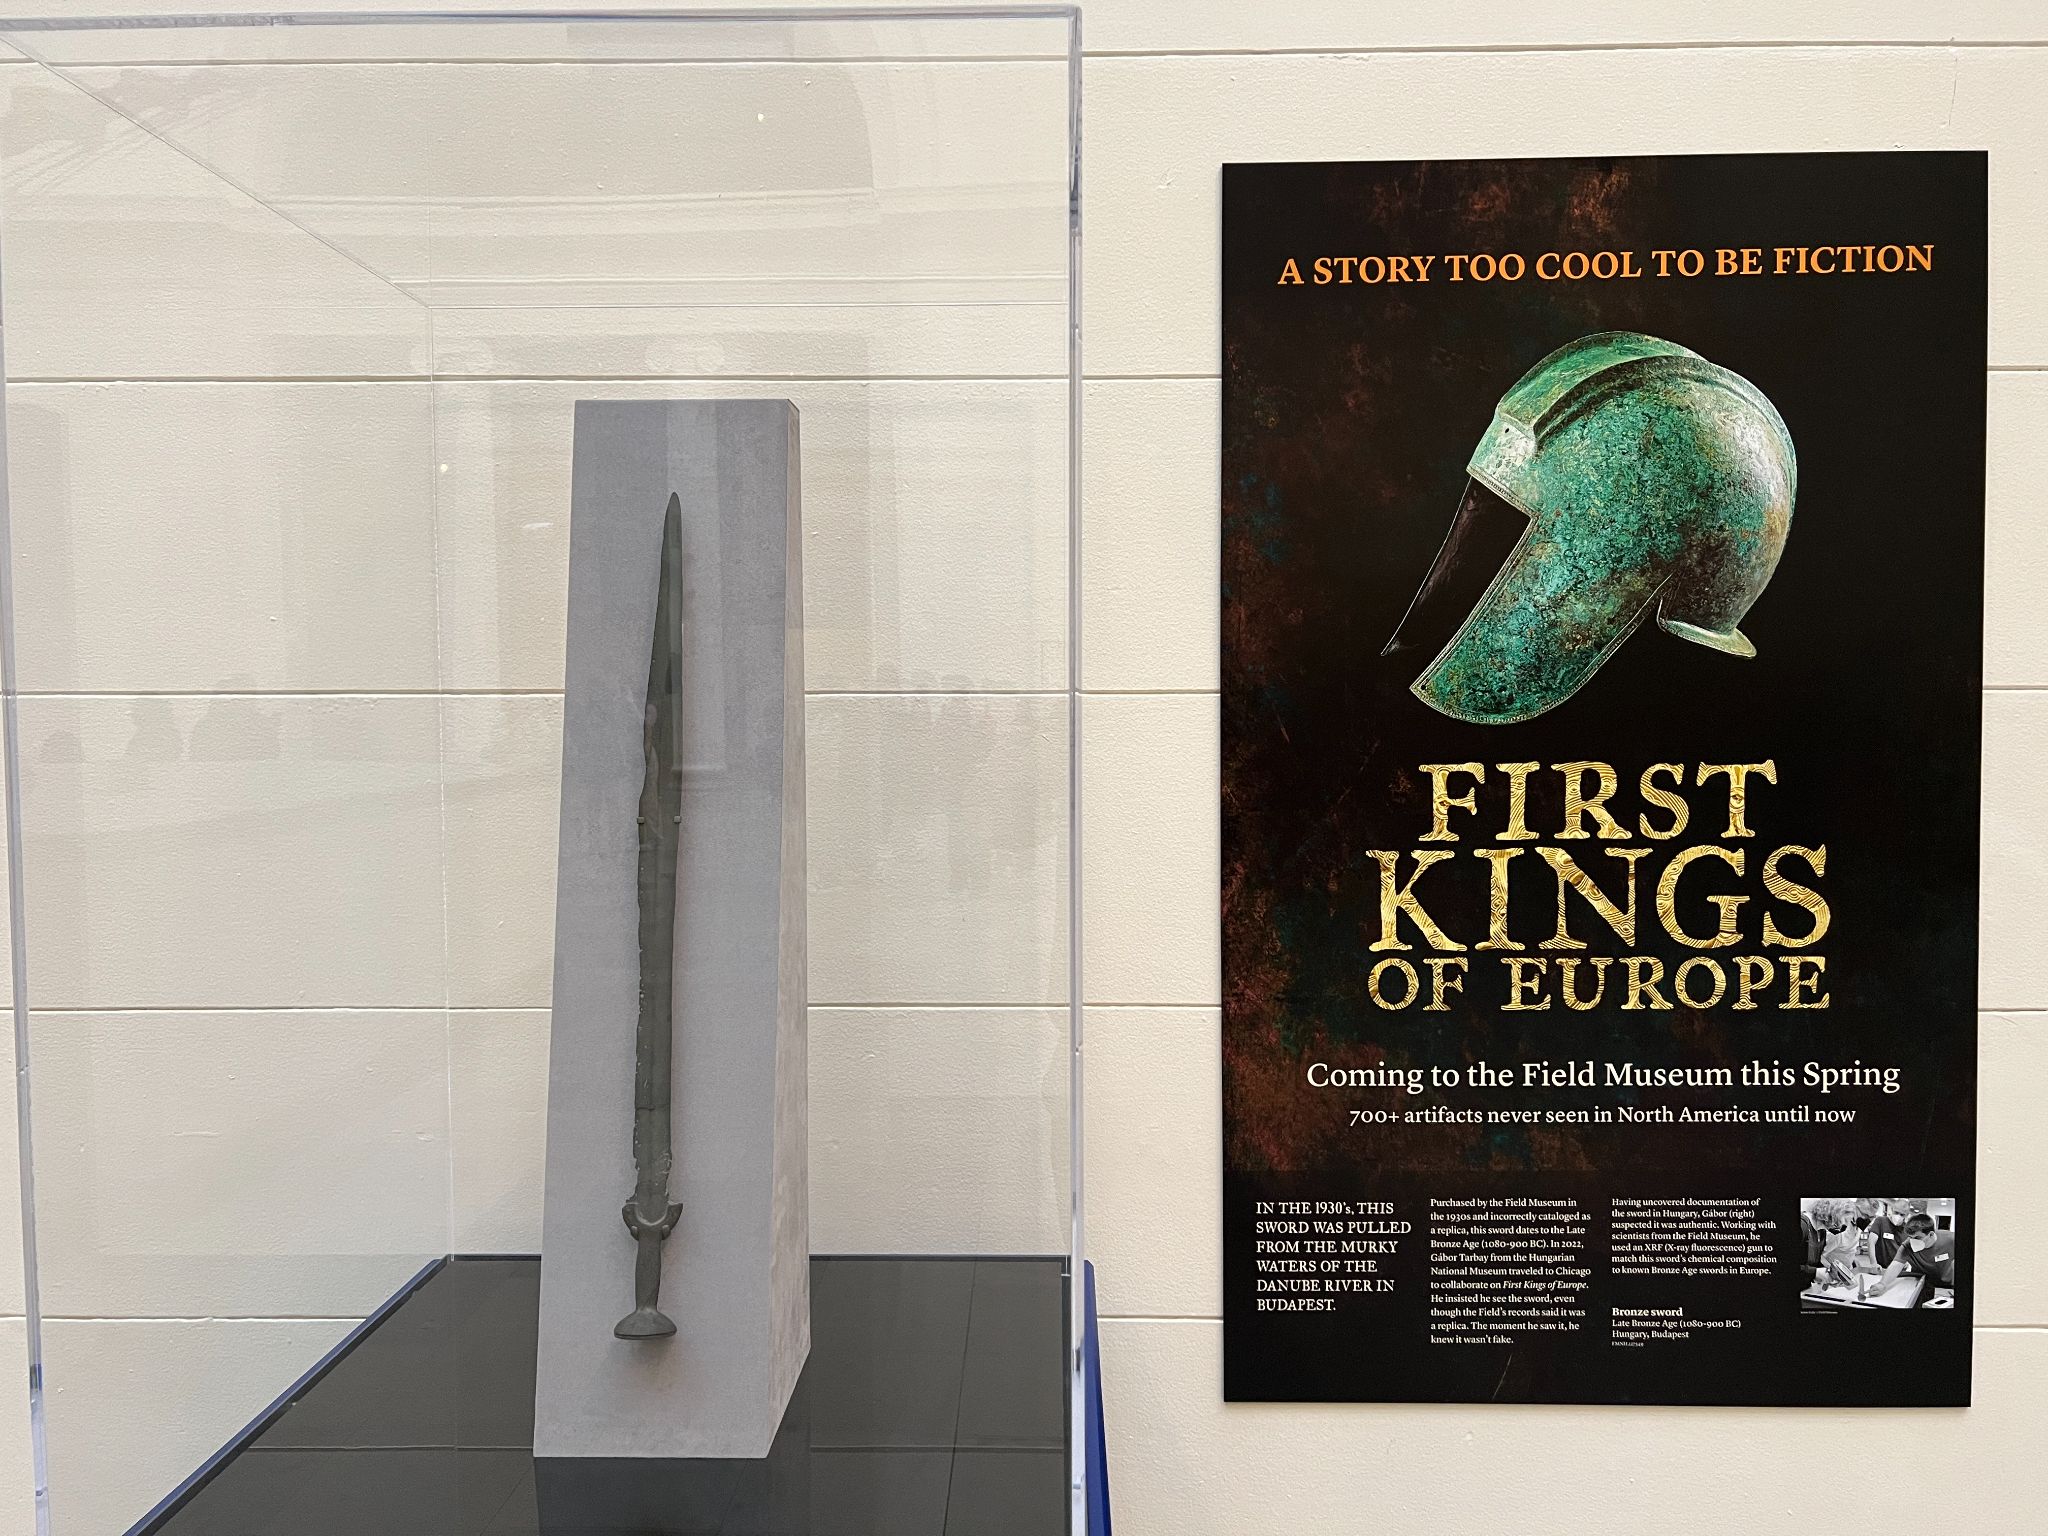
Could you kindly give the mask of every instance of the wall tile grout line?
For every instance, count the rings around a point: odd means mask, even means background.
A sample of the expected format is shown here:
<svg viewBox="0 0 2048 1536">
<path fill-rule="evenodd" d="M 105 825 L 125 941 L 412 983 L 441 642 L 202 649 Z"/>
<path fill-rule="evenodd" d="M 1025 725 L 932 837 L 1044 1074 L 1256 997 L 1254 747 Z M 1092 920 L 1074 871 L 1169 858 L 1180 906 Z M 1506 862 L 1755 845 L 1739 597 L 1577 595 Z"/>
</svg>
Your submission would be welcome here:
<svg viewBox="0 0 2048 1536">
<path fill-rule="evenodd" d="M 1066 375 L 1035 372 L 954 374 L 941 373 L 865 374 L 792 373 L 787 374 L 666 372 L 641 371 L 628 373 L 508 374 L 457 373 L 372 375 L 174 375 L 152 376 L 82 375 L 23 376 L 7 379 L 8 388 L 72 389 L 116 386 L 241 388 L 279 386 L 321 388 L 402 385 L 435 388 L 473 384 L 700 384 L 708 387 L 732 385 L 811 383 L 832 385 L 911 384 L 940 386 L 1029 384 L 1064 385 Z M 679 303 L 636 307 L 661 310 L 721 307 Z M 1212 374 L 1158 377 L 1215 378 Z"/>
<path fill-rule="evenodd" d="M 944 386 L 983 384 L 1065 384 L 1066 374 L 1035 371 L 952 373 L 747 373 L 641 372 L 511 373 L 244 375 L 24 375 L 7 379 L 8 387 L 65 388 L 123 385 L 248 387 L 273 385 L 319 387 L 396 384 L 441 387 L 471 384 L 636 384 L 691 383 L 709 387 L 738 384 L 926 384 Z M 1221 384 L 1217 371 L 1144 370 L 1084 373 L 1083 384 L 1185 383 Z M 1987 363 L 1986 375 L 2026 375 L 2048 373 L 2048 363 Z M 690 309 L 716 306 L 681 304 L 634 306 L 649 309 Z"/>
<path fill-rule="evenodd" d="M 213 699 L 430 700 L 453 698 L 561 698 L 561 688 L 423 688 L 341 689 L 289 688 L 254 690 L 165 689 L 161 690 L 57 690 L 19 689 L 16 696 L 25 699 L 64 700 Z M 809 690 L 805 700 L 941 698 L 1064 699 L 1065 691 L 1050 689 L 998 689 L 935 688 L 884 690 Z"/>
<path fill-rule="evenodd" d="M 327 698 L 333 700 L 392 698 L 561 698 L 561 688 L 232 688 L 157 688 L 153 690 L 77 690 L 73 688 L 19 688 L 17 698 L 46 698 L 50 700 L 132 700 L 136 698 Z M 1056 688 L 814 688 L 805 693 L 805 700 L 835 700 L 839 698 L 1066 698 Z M 1082 698 L 1221 698 L 1221 688 L 1082 688 Z M 1986 682 L 1979 690 L 1988 694 L 2037 694 L 2048 691 L 2048 682 Z"/>
<path fill-rule="evenodd" d="M 1371 47 L 1309 44 L 1268 48 L 1226 47 L 1179 49 L 1093 49 L 1085 52 L 1088 59 L 1121 61 L 1174 60 L 1258 60 L 1284 58 L 1458 57 L 1475 55 L 1606 54 L 1666 52 L 1774 52 L 1820 50 L 1889 50 L 1945 53 L 1958 50 L 2024 52 L 2048 47 L 2048 39 L 1858 38 L 1813 38 L 1784 40 L 1724 39 L 1575 42 L 1557 41 L 1486 44 L 1425 43 L 1376 45 Z"/>
<path fill-rule="evenodd" d="M 444 1004 L 433 1002 L 382 1004 L 288 1004 L 99 1006 L 31 1007 L 31 1018 L 49 1018 L 175 1015 L 346 1015 L 547 1013 L 552 1004 L 543 1002 Z M 810 1010 L 841 1012 L 1017 1012 L 1021 1013 L 1066 1012 L 1065 998 L 1038 1002 L 981 1002 L 952 1000 L 944 1002 L 808 1002 Z M 1199 1007 L 1215 1005 L 1114 1005 L 1130 1007 Z"/>
<path fill-rule="evenodd" d="M 31 1008 L 28 1015 L 51 1024 L 74 1018 L 151 1018 L 155 1016 L 286 1016 L 418 1014 L 545 1014 L 552 1008 L 542 1000 L 520 1004 L 440 1004 L 424 1001 L 420 1004 L 229 1004 L 212 1008 L 199 1004 L 153 1004 L 149 1006 L 71 1006 L 67 1008 Z M 1063 998 L 1031 1004 L 1000 1000 L 998 1004 L 977 1004 L 973 1001 L 920 1001 L 916 1004 L 836 1004 L 832 1001 L 813 1001 L 810 1011 L 828 1014 L 1063 1014 L 1068 1007 Z M 1093 1014 L 1218 1014 L 1222 1001 L 1106 1001 L 1097 997 L 1080 1005 Z M 1984 1004 L 1980 1002 L 1974 1011 L 1979 1018 L 2036 1018 L 2048 1013 L 2043 1004 Z"/>
<path fill-rule="evenodd" d="M 606 58 L 538 55 L 468 56 L 458 59 L 426 57 L 294 57 L 285 60 L 258 58 L 121 58 L 115 61 L 68 65 L 75 68 L 166 69 L 270 68 L 274 69 L 427 67 L 452 68 L 610 68 L 628 67 L 680 69 L 774 66 L 816 69 L 822 65 L 903 66 L 921 67 L 928 64 L 1001 64 L 1022 63 L 1064 66 L 1065 53 L 1021 53 L 893 55 L 889 54 L 771 55 L 736 55 L 707 58 Z M 34 58 L 0 59 L 0 65 L 38 63 Z M 393 15 L 405 14 L 394 6 Z"/>
<path fill-rule="evenodd" d="M 1376 44 L 1314 43 L 1260 47 L 1237 45 L 1185 48 L 1145 47 L 1086 47 L 1084 60 L 1119 62 L 1323 58 L 1507 56 L 1592 53 L 1850 51 L 2036 51 L 2048 47 L 2048 37 L 1866 37 L 1814 36 L 1774 39 L 1739 37 L 1579 41 L 1557 38 L 1498 43 L 1421 42 Z M 698 69 L 779 67 L 816 69 L 825 64 L 881 68 L 994 64 L 1065 65 L 1066 54 L 1027 52 L 979 54 L 835 54 L 828 56 L 738 55 L 709 58 L 578 58 L 571 56 L 518 55 L 447 58 L 320 57 L 277 59 L 128 58 L 88 65 L 67 61 L 64 67 L 179 70 L 262 68 L 372 69 L 426 67 L 453 68 L 587 68 Z M 0 58 L 0 66 L 52 65 L 46 60 Z"/>
</svg>

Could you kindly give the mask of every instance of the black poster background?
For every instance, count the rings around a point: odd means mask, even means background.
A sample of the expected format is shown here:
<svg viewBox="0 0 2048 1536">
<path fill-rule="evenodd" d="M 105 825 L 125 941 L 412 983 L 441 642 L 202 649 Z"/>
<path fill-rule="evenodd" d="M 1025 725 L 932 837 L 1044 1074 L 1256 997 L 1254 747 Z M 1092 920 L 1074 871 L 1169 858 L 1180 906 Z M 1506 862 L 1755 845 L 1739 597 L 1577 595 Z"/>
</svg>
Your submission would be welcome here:
<svg viewBox="0 0 2048 1536">
<path fill-rule="evenodd" d="M 1225 1396 L 1241 1399 L 1859 1404 L 1968 1402 L 1975 1273 L 1974 1137 L 1986 329 L 1986 163 L 1980 153 L 1878 154 L 1227 166 L 1223 174 L 1222 694 Z M 1754 382 L 1782 413 L 1798 453 L 1797 506 L 1780 567 L 1742 625 L 1759 655 L 1741 661 L 1643 626 L 1572 699 L 1525 724 L 1472 726 L 1438 715 L 1409 693 L 1417 662 L 1380 655 L 1439 548 L 1494 404 L 1534 361 L 1577 336 L 1618 328 L 1674 340 Z M 1486 959 L 1448 1013 L 1379 1010 L 1364 991 L 1378 919 L 1377 849 L 1414 850 L 1429 821 L 1427 762 L 1609 761 L 1626 823 L 1644 764 L 1774 760 L 1779 782 L 1756 787 L 1748 879 L 1697 886 L 1748 893 L 1746 954 L 1764 905 L 1756 864 L 1780 842 L 1827 846 L 1826 1011 L 1501 1011 Z M 1590 1206 L 1593 1278 L 1581 1330 L 1486 1345 L 1429 1343 L 1426 1206 L 1430 1197 L 1573 1194 Z M 1932 273 L 1560 281 L 1418 284 L 1277 286 L 1284 262 L 1332 255 L 1625 250 L 1705 250 L 1776 246 L 1933 244 Z M 1893 1192 L 1957 1199 L 1959 1279 L 1955 1311 L 1802 1313 L 1796 1301 L 1800 1196 Z M 1316 1059 L 1343 1065 L 1608 1060 L 1653 1066 L 1856 1061 L 1901 1069 L 1903 1091 L 1715 1090 L 1312 1090 L 1302 1073 Z M 1384 1268 L 1395 1288 L 1318 1314 L 1255 1309 L 1252 1220 L 1257 1200 L 1391 1201 L 1415 1230 Z M 1782 1279 L 1626 1278 L 1604 1273 L 1609 1197 L 1758 1196 L 1777 1226 Z M 1350 1110 L 1467 1107 L 1848 1105 L 1854 1125 L 1351 1126 Z M 1469 942 L 1483 935 L 1487 865 L 1462 855 L 1500 824 L 1497 782 L 1454 859 L 1426 883 L 1432 912 Z M 1742 1325 L 1639 1349 L 1609 1343 L 1609 1307 L 1674 1305 Z M 1556 913 L 1547 870 L 1516 867 L 1516 937 L 1542 939 Z M 1696 841 L 1717 841 L 1724 800 L 1687 782 Z M 1548 773 L 1531 780 L 1530 825 L 1555 830 L 1559 794 Z M 1622 951 L 1582 903 L 1575 926 L 1596 953 Z M 1640 948 L 1673 966 L 1687 955 L 1649 922 Z M 1679 908 L 1695 929 L 1713 926 L 1701 893 Z"/>
</svg>

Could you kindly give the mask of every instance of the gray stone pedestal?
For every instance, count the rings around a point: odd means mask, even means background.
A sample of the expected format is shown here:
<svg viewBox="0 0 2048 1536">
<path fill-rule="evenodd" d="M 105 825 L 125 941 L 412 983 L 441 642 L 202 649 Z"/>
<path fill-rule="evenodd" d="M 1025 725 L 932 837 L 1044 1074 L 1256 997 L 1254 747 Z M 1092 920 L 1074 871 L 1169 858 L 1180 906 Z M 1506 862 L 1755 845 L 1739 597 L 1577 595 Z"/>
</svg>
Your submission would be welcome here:
<svg viewBox="0 0 2048 1536">
<path fill-rule="evenodd" d="M 804 958 L 804 782 L 797 414 L 788 401 L 578 402 L 575 419 L 560 839 L 535 1442 L 538 1457 L 755 1457 L 767 1454 L 809 1349 Z M 618 1340 L 611 1329 L 632 1307 L 635 1246 L 619 1214 L 633 1187 L 633 1090 L 639 978 L 636 812 L 642 777 L 643 714 L 665 505 L 672 491 L 681 497 L 684 565 L 685 770 L 676 910 L 673 1198 L 683 1211 L 665 1246 L 661 1306 L 679 1328 L 668 1340 Z"/>
</svg>

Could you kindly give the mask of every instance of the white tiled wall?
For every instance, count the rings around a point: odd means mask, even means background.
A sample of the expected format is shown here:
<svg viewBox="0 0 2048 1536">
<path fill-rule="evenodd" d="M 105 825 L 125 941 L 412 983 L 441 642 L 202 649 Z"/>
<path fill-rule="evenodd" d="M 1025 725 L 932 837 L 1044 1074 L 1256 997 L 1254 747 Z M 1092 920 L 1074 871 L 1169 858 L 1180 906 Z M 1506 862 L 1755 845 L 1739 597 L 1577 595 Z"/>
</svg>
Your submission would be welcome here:
<svg viewBox="0 0 2048 1536">
<path fill-rule="evenodd" d="M 1087 365 L 1083 584 L 1088 1216 L 1102 1294 L 1112 1484 L 1125 1533 L 1807 1531 L 1838 1489 L 1909 1485 L 1945 1521 L 1998 1532 L 2048 1528 L 2048 1494 L 2028 1473 L 2048 1421 L 2048 1242 L 2027 1219 L 2048 1069 L 2048 629 L 2040 617 L 2047 584 L 2048 154 L 2036 104 L 2048 91 L 2048 12 L 2027 0 L 1940 5 L 1764 0 L 1646 6 L 1606 0 L 1490 4 L 1097 0 L 1086 6 Z M 1965 1412 L 1229 1406 L 1219 1402 L 1216 845 L 1217 167 L 1222 160 L 1898 147 L 1991 150 L 1990 508 L 1987 634 L 1981 1200 L 2013 1215 L 1984 1246 L 1975 1407 Z M 140 847 L 87 850 L 101 875 L 53 895 L 75 919 L 37 957 L 77 1010 L 61 1027 L 117 1059 L 162 1050 L 120 1008 L 174 1006 L 231 1061 L 235 1036 L 299 1034 L 288 1056 L 313 1082 L 348 1040 L 393 1077 L 373 1108 L 395 1137 L 448 1138 L 457 1247 L 531 1247 L 543 1070 L 554 715 L 564 445 L 505 425 L 573 396 L 583 375 L 743 376 L 787 338 L 645 313 L 659 344 L 614 314 L 522 324 L 514 311 L 468 311 L 424 335 L 409 304 L 116 125 L 106 175 L 145 175 L 196 211 L 147 248 L 99 241 L 29 253 L 9 284 L 61 306 L 82 272 L 114 275 L 139 302 L 95 329 L 9 312 L 11 371 L 49 380 L 47 412 L 13 428 L 40 474 L 81 422 L 125 436 L 197 536 L 151 543 L 120 589 L 72 582 L 51 685 L 87 694 L 95 666 L 204 695 L 165 704 L 68 698 L 39 705 L 54 782 L 86 791 L 130 777 Z M 971 304 L 843 341 L 828 320 L 806 342 L 815 375 L 890 374 L 887 383 L 792 383 L 820 478 L 840 463 L 891 479 L 914 526 L 812 525 L 813 678 L 846 697 L 906 689 L 1002 699 L 889 701 L 868 721 L 843 697 L 813 703 L 815 1046 L 816 1232 L 857 1243 L 846 1216 L 1010 1241 L 1058 1224 L 1016 1159 L 1059 1140 L 1028 1093 L 977 1106 L 975 1075 L 1057 1080 L 1061 864 L 1038 842 L 969 850 L 873 831 L 938 796 L 993 807 L 1058 794 L 1064 723 L 1031 697 L 1066 666 L 1029 620 L 1060 588 L 1059 485 L 1018 486 L 1016 519 L 962 501 L 977 456 L 1057 427 L 1056 388 L 991 375 L 1057 374 L 1062 360 L 1011 306 Z M 362 451 L 305 496 L 345 498 L 365 541 L 408 534 L 406 466 L 382 458 L 417 389 L 80 386 L 79 377 L 415 376 L 426 361 L 492 375 L 442 389 L 438 635 L 421 636 L 422 595 L 381 591 L 374 631 L 349 634 L 364 576 L 346 544 L 325 550 L 313 589 L 267 593 L 236 516 L 260 461 L 193 461 L 177 414 L 234 389 L 287 449 L 307 401 L 359 413 Z M 423 748 L 403 695 L 432 685 L 472 692 L 439 725 L 450 788 L 422 835 L 448 851 L 448 900 L 425 960 L 409 947 L 418 874 L 401 849 L 353 848 L 350 820 L 265 835 L 355 871 L 353 888 L 310 894 L 227 839 L 173 835 L 311 773 L 325 802 L 391 826 L 410 814 Z M 189 1421 L 127 1434 L 161 1460 L 134 1475 L 162 1486 L 244 1413 L 247 1382 L 208 1379 L 204 1363 L 235 1358 L 282 1370 L 323 1347 L 325 1322 L 135 1323 L 54 1322 L 51 1354 L 118 1327 L 164 1330 L 157 1359 L 201 1386 Z M 94 617 L 224 569 L 248 571 L 176 646 L 124 652 Z M 934 1110 L 916 1121 L 927 1172 L 872 1202 L 872 1092 L 914 1071 Z M 449 1100 L 407 1117 L 404 1016 L 419 983 L 449 987 Z M 320 899 L 384 958 L 373 986 L 333 955 L 277 957 L 279 904 Z M 202 268 L 275 310 L 279 344 L 222 362 L 215 330 L 221 287 Z M 892 976 L 868 942 L 895 893 L 942 890 L 896 912 L 926 965 Z M 341 704 L 236 699 L 275 688 L 384 690 L 400 697 L 358 732 Z M 121 490 L 88 474 L 65 482 L 84 538 L 113 536 Z M 201 997 L 146 962 L 223 926 Z M 145 882 L 220 883 L 245 888 L 156 903 L 138 938 L 118 932 Z M 17 71 L 57 146 L 92 106 Z M 193 1116 L 262 1084 L 190 1081 Z M 362 1173 L 404 1188 L 411 1154 L 395 1144 Z M 1006 722 L 993 756 L 959 733 L 975 717 Z M 972 938 L 991 929 L 1028 938 L 977 964 Z M 991 581 L 979 553 L 994 538 L 1020 583 Z M 107 1319 L 123 1306 L 116 1272 L 97 1279 Z M 264 1191 L 232 1184 L 223 1223 Z"/>
</svg>

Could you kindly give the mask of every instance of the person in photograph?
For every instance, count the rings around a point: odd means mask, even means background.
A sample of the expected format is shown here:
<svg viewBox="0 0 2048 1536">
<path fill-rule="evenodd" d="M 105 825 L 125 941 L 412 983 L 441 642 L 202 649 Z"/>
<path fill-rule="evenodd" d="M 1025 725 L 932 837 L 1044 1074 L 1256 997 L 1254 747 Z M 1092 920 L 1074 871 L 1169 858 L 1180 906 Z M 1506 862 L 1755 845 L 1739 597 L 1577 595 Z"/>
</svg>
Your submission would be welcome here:
<svg viewBox="0 0 2048 1536">
<path fill-rule="evenodd" d="M 1883 1293 L 1904 1273 L 1913 1273 L 1925 1279 L 1921 1299 L 1925 1302 L 1934 1287 L 1953 1289 L 1955 1282 L 1954 1234 L 1938 1230 L 1932 1218 L 1923 1212 L 1910 1215 L 1903 1224 L 1900 1246 L 1896 1255 L 1880 1276 L 1869 1284 L 1868 1295 L 1873 1298 Z"/>
<path fill-rule="evenodd" d="M 1872 1197 L 1862 1197 L 1855 1201 L 1852 1225 L 1859 1235 L 1858 1256 L 1864 1268 L 1873 1272 L 1884 1270 L 1896 1255 L 1903 1216 L 1896 1222 L 1888 1214 L 1888 1201 Z"/>
<path fill-rule="evenodd" d="M 1844 1203 L 1831 1198 L 1816 1198 L 1801 1212 L 1801 1233 L 1805 1251 L 1799 1267 L 1807 1285 L 1824 1283 L 1829 1280 L 1846 1281 L 1849 1277 L 1838 1246 L 1840 1235 L 1849 1230 L 1850 1210 Z"/>
<path fill-rule="evenodd" d="M 1862 1234 L 1853 1223 L 1854 1203 L 1845 1199 L 1836 1202 L 1836 1210 L 1841 1226 L 1829 1233 L 1823 1247 L 1823 1265 L 1833 1273 L 1849 1278 L 1855 1274 L 1859 1261 Z"/>
</svg>

